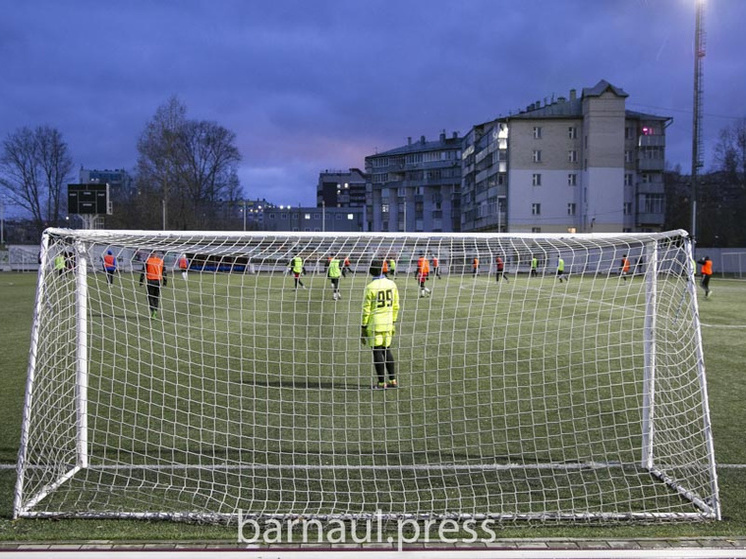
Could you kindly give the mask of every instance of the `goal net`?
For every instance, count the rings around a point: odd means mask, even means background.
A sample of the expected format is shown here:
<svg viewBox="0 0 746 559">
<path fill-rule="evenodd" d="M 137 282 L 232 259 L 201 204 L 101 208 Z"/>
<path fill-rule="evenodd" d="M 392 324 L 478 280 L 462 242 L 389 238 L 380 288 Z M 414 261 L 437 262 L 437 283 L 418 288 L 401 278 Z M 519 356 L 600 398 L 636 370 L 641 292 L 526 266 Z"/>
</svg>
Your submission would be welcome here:
<svg viewBox="0 0 746 559">
<path fill-rule="evenodd" d="M 47 229 L 44 235 L 34 315 L 14 509 L 15 517 L 93 517 L 190 519 L 221 522 L 243 517 L 271 518 L 491 518 L 503 521 L 640 521 L 719 519 L 720 512 L 690 240 L 685 232 L 571 235 L 511 234 L 381 234 L 162 232 Z M 398 388 L 379 389 L 371 346 L 361 344 L 362 303 L 372 261 L 385 258 L 399 294 L 399 314 L 391 345 Z M 338 266 L 342 271 L 336 296 L 328 270 Z M 424 280 L 417 269 L 426 258 L 430 272 Z M 159 281 L 157 260 L 162 261 L 165 286 Z"/>
</svg>

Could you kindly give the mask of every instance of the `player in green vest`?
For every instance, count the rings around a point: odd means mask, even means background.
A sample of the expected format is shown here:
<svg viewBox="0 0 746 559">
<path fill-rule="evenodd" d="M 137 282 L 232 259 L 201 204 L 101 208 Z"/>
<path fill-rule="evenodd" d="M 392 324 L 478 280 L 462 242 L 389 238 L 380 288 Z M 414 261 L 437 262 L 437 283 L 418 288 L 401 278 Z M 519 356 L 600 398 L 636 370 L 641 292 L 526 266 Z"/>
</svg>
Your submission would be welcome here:
<svg viewBox="0 0 746 559">
<path fill-rule="evenodd" d="M 306 289 L 300 278 L 304 271 L 303 259 L 299 256 L 296 255 L 291 259 L 289 267 L 290 271 L 293 273 L 294 279 L 294 284 L 296 291 L 299 286 Z"/>
<path fill-rule="evenodd" d="M 340 278 L 342 274 L 340 267 L 340 261 L 338 257 L 334 256 L 329 259 L 327 269 L 327 277 L 330 279 L 333 291 L 333 298 L 335 301 L 341 298 L 339 287 Z"/>
<path fill-rule="evenodd" d="M 398 387 L 396 376 L 394 356 L 391 350 L 391 345 L 395 330 L 395 325 L 399 311 L 399 296 L 396 283 L 386 277 L 383 273 L 383 261 L 376 259 L 371 263 L 370 272 L 374 279 L 365 287 L 362 309 L 361 334 L 361 343 L 371 345 L 373 350 L 374 367 L 378 378 L 378 383 L 375 388 L 382 389 Z M 388 381 L 385 377 L 388 372 Z"/>
<path fill-rule="evenodd" d="M 65 257 L 61 252 L 54 257 L 54 269 L 58 275 L 62 275 L 65 271 L 66 267 Z"/>
<path fill-rule="evenodd" d="M 530 276 L 534 276 L 538 275 L 538 269 L 537 271 L 538 265 L 538 259 L 534 256 L 532 256 L 531 263 Z"/>
<path fill-rule="evenodd" d="M 565 263 L 563 258 L 559 254 L 558 256 L 557 277 L 561 283 L 564 280 L 569 282 L 569 278 L 567 274 L 565 274 Z"/>
</svg>

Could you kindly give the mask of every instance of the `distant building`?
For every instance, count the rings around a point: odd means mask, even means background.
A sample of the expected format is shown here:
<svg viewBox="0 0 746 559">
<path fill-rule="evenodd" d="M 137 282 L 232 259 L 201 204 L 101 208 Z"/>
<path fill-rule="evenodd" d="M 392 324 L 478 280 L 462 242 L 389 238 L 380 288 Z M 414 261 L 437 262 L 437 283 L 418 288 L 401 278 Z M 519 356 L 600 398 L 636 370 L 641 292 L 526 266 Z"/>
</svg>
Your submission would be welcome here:
<svg viewBox="0 0 746 559">
<path fill-rule="evenodd" d="M 365 206 L 366 179 L 363 172 L 355 168 L 351 168 L 347 171 L 339 170 L 327 170 L 320 173 L 317 188 L 317 206 L 330 208 L 335 207 L 347 208 L 356 207 L 361 208 Z"/>
<path fill-rule="evenodd" d="M 308 207 L 292 207 L 279 205 L 263 210 L 263 231 L 309 232 L 361 232 L 366 231 L 364 217 L 366 208 Z"/>
<path fill-rule="evenodd" d="M 133 196 L 134 192 L 134 182 L 132 176 L 124 169 L 103 170 L 93 169 L 86 169 L 81 166 L 79 172 L 79 184 L 85 184 L 92 183 L 109 185 L 109 206 L 112 210 L 113 215 L 117 213 L 119 206 Z M 91 218 L 93 220 L 87 224 L 95 228 L 103 228 L 110 224 L 110 218 L 106 215 L 102 214 Z M 80 216 L 72 215 L 67 217 L 69 226 L 78 227 L 83 225 Z"/>
<path fill-rule="evenodd" d="M 475 125 L 465 137 L 462 156 L 463 178 L 461 189 L 461 231 L 555 232 L 611 232 L 660 230 L 664 223 L 665 202 L 663 176 L 665 157 L 665 130 L 672 118 L 625 110 L 627 92 L 602 80 L 592 88 L 584 88 L 579 99 L 573 89 L 568 100 L 562 96 L 555 101 L 533 103 L 518 114 Z"/>
<path fill-rule="evenodd" d="M 230 204 L 230 209 L 231 213 L 230 217 L 231 221 L 240 223 L 239 227 L 246 231 L 264 230 L 264 215 L 267 210 L 276 206 L 265 199 L 255 199 L 253 200 L 239 200 Z"/>
<path fill-rule="evenodd" d="M 81 166 L 79 173 L 79 184 L 92 183 L 110 184 L 110 196 L 112 201 L 121 200 L 128 196 L 132 193 L 133 185 L 133 179 L 129 173 L 123 169 L 105 170 L 85 169 Z"/>
<path fill-rule="evenodd" d="M 460 230 L 461 155 L 462 141 L 455 132 L 449 139 L 442 132 L 437 141 L 427 141 L 423 135 L 417 143 L 408 138 L 408 145 L 365 157 L 365 168 L 368 179 L 366 198 L 368 228 L 372 231 L 396 231 L 417 232 L 422 231 L 451 232 Z"/>
</svg>

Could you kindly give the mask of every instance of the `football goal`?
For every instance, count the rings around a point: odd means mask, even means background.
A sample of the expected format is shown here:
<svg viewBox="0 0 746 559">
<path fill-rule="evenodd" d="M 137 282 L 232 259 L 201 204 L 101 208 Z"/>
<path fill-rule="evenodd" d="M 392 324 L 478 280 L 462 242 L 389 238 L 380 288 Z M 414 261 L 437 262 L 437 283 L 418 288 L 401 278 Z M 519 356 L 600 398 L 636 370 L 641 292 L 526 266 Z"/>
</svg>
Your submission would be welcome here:
<svg viewBox="0 0 746 559">
<path fill-rule="evenodd" d="M 242 518 L 393 519 L 489 518 L 526 525 L 537 522 L 651 522 L 721 518 L 690 240 L 684 232 L 609 234 L 395 234 L 172 232 L 49 229 L 43 234 L 14 503 L 14 517 L 148 518 L 224 522 Z M 361 343 L 361 310 L 372 261 L 387 260 L 388 276 L 397 285 L 400 305 L 391 347 L 399 386 L 379 390 L 371 347 Z M 341 272 L 335 289 L 328 270 Z M 417 273 L 427 259 L 430 274 Z"/>
</svg>

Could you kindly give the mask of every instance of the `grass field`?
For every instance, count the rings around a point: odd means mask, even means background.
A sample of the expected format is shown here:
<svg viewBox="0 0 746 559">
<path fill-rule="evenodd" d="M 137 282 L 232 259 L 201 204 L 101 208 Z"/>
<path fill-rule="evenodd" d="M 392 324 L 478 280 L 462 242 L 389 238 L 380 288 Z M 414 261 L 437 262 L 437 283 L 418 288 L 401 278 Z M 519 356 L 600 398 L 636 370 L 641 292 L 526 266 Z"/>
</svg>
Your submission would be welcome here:
<svg viewBox="0 0 746 559">
<path fill-rule="evenodd" d="M 275 481 L 252 481 L 251 497 L 269 501 L 268 512 L 282 512 L 291 485 L 323 512 L 332 510 L 331 497 L 352 500 L 368 494 L 377 497 L 359 505 L 362 512 L 412 499 L 421 503 L 421 511 L 449 509 L 465 474 L 428 474 L 428 486 L 439 476 L 442 485 L 420 492 L 421 472 L 380 487 L 360 475 L 367 468 L 443 462 L 469 464 L 512 460 L 515 444 L 523 440 L 522 453 L 539 463 L 576 462 L 596 455 L 592 439 L 577 441 L 578 433 L 609 431 L 600 440 L 619 442 L 609 453 L 626 462 L 638 462 L 639 412 L 613 422 L 604 420 L 637 408 L 640 378 L 616 380 L 624 370 L 639 369 L 641 353 L 637 350 L 626 363 L 621 350 L 604 354 L 598 340 L 623 348 L 634 347 L 642 325 L 641 300 L 634 295 L 632 282 L 593 285 L 578 278 L 559 290 L 554 277 L 494 286 L 494 279 L 452 278 L 439 281 L 436 299 L 418 299 L 414 280 L 401 279 L 402 311 L 396 350 L 402 387 L 396 391 L 374 392 L 370 351 L 358 344 L 359 295 L 366 281 L 363 276 L 344 283 L 345 299 L 334 306 L 324 277 L 308 277 L 309 290 L 297 293 L 258 278 L 249 288 L 238 276 L 223 275 L 207 289 L 189 288 L 176 277 L 155 325 L 148 315 L 144 295 L 132 277 L 122 274 L 113 290 L 98 275 L 92 284 L 91 310 L 93 338 L 90 405 L 97 412 L 92 456 L 103 466 L 113 462 L 111 439 L 132 462 L 165 465 L 175 462 L 200 465 L 207 460 L 285 465 L 291 456 L 295 466 L 326 466 L 315 475 L 305 468 L 302 477 L 277 469 Z M 746 466 L 742 432 L 746 419 L 740 345 L 746 325 L 746 283 L 713 279 L 714 297 L 699 300 L 724 521 L 719 523 L 663 524 L 652 526 L 533 526 L 530 536 L 746 535 Z M 110 520 L 10 520 L 15 471 L 0 469 L 0 539 L 112 539 L 233 538 L 232 528 L 150 521 Z M 0 462 L 14 464 L 18 447 L 35 275 L 0 275 L 0 295 L 6 319 L 2 324 Z M 153 492 L 155 479 L 142 479 L 142 491 L 133 493 L 138 504 L 178 505 L 194 486 L 207 484 L 204 478 L 184 480 L 182 496 Z M 583 474 L 567 474 L 565 484 L 547 488 L 548 478 L 516 480 L 514 471 L 509 474 L 516 486 L 538 483 L 566 507 L 575 507 L 571 490 Z M 617 314 L 623 300 L 625 328 L 588 332 L 580 327 L 583 315 Z M 483 488 L 465 496 L 467 506 L 489 506 L 490 483 L 502 488 L 504 481 L 479 474 Z M 101 486 L 108 506 L 117 501 L 115 475 L 99 475 L 90 482 Z M 605 498 L 612 482 L 595 479 L 595 493 L 582 495 L 583 500 Z M 204 505 L 233 507 L 249 496 L 236 493 Z M 71 486 L 68 497 L 88 502 L 92 485 Z M 498 404 L 515 422 L 496 426 L 493 410 Z M 448 301 L 469 301 L 469 336 L 462 313 Z M 527 312 L 542 330 L 526 332 L 519 323 Z M 579 367 L 593 352 L 596 374 L 592 379 Z M 521 370 L 548 375 L 540 384 L 527 384 Z M 158 423 L 159 440 L 148 439 L 146 420 Z M 527 535 L 525 530 L 508 523 L 504 537 Z M 229 473 L 235 486 L 248 486 L 244 473 Z M 671 497 L 652 489 L 649 498 L 659 503 Z M 148 340 L 147 355 L 133 343 L 133 339 Z M 527 406 L 526 391 L 542 387 L 546 394 L 533 394 Z M 440 440 L 438 456 L 431 456 L 433 439 Z M 413 331 L 409 324 L 439 325 Z M 287 336 L 288 325 L 303 335 Z M 225 416 L 228 409 L 239 410 L 238 417 Z M 486 374 L 499 367 L 502 375 Z M 196 274 L 188 282 L 201 282 Z"/>
</svg>

